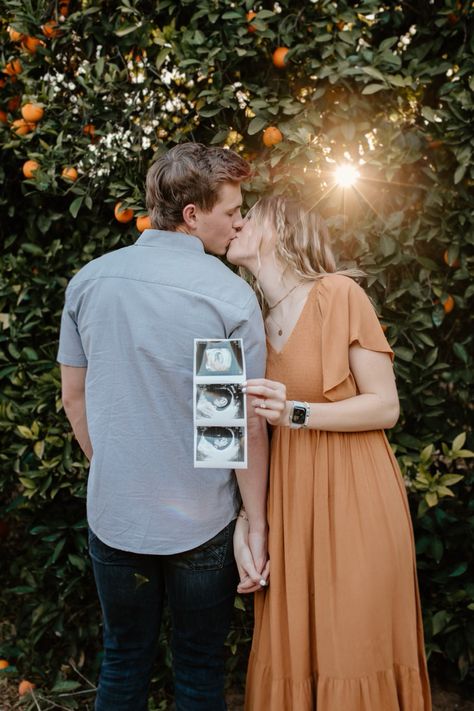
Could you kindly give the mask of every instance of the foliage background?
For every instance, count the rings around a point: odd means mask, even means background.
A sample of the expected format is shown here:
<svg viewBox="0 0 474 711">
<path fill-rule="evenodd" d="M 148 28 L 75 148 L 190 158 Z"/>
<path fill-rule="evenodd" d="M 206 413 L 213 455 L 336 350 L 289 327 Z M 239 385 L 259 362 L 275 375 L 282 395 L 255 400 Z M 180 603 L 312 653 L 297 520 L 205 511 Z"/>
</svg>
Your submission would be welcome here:
<svg viewBox="0 0 474 711">
<path fill-rule="evenodd" d="M 67 683 L 69 658 L 80 669 L 94 675 L 98 662 L 99 617 L 87 559 L 84 511 L 86 464 L 71 436 L 62 409 L 55 356 L 64 289 L 70 276 L 88 260 L 137 239 L 136 223 L 120 224 L 114 219 L 114 204 L 122 200 L 138 214 L 144 213 L 143 181 L 153 157 L 177 142 L 189 140 L 228 146 L 251 161 L 255 173 L 246 195 L 249 206 L 262 191 L 295 191 L 317 206 L 328 220 L 340 262 L 359 265 L 368 274 L 365 285 L 376 303 L 395 357 L 403 417 L 390 436 L 407 481 L 417 537 L 418 565 L 431 672 L 467 684 L 471 678 L 474 655 L 473 509 L 470 459 L 473 316 L 474 170 L 473 165 L 474 3 L 451 0 L 384 2 L 301 1 L 148 0 L 46 2 L 42 0 L 1 0 L 1 68 L 18 58 L 23 71 L 15 76 L 3 73 L 0 81 L 1 211 L 2 262 L 0 268 L 0 520 L 1 552 L 0 655 L 11 660 L 10 675 L 27 674 L 42 684 Z M 229 641 L 229 665 L 237 679 L 244 666 L 251 626 L 250 611 L 239 609 Z M 44 116 L 32 132 L 20 137 L 10 127 L 28 100 L 43 104 Z M 344 160 L 358 166 L 360 176 L 355 189 L 343 189 L 334 185 L 334 166 Z M 42 41 L 33 52 L 9 38 L 8 27 Z M 284 140 L 271 148 L 262 143 L 263 130 L 271 125 L 279 127 Z M 274 67 L 271 54 L 279 45 L 290 48 L 284 69 Z M 33 179 L 24 179 L 21 166 L 29 158 L 41 164 Z M 41 26 L 52 19 L 59 23 L 60 35 L 46 39 Z M 60 178 L 63 166 L 75 166 L 80 176 L 75 183 Z M 159 671 L 157 685 L 168 680 L 168 672 Z M 245 13 L 256 11 L 251 27 Z"/>
</svg>

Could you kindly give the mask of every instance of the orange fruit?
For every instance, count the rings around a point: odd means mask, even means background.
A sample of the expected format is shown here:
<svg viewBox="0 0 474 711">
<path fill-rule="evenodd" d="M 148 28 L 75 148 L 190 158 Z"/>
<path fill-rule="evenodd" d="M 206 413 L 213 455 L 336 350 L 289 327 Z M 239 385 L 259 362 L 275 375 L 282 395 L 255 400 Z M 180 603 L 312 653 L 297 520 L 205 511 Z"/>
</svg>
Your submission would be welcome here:
<svg viewBox="0 0 474 711">
<path fill-rule="evenodd" d="M 14 42 L 18 42 L 22 40 L 24 36 L 23 34 L 11 27 L 8 28 L 8 33 L 11 41 Z"/>
<path fill-rule="evenodd" d="M 6 111 L 0 110 L 0 122 L 4 124 L 6 124 L 8 123 L 8 119 Z"/>
<path fill-rule="evenodd" d="M 35 54 L 39 46 L 44 46 L 44 42 L 37 38 L 30 36 L 26 36 L 22 42 L 22 46 L 31 54 Z"/>
<path fill-rule="evenodd" d="M 21 63 L 19 59 L 14 59 L 6 64 L 5 68 L 4 68 L 2 72 L 10 76 L 14 76 L 22 72 L 22 67 Z"/>
<path fill-rule="evenodd" d="M 460 266 L 460 262 L 457 258 L 451 263 L 449 262 L 449 258 L 448 249 L 446 249 L 443 255 L 443 259 L 446 265 L 454 268 L 458 268 Z"/>
<path fill-rule="evenodd" d="M 62 33 L 57 22 L 53 20 L 51 20 L 42 25 L 41 27 L 43 34 L 48 38 L 55 38 L 61 35 Z"/>
<path fill-rule="evenodd" d="M 41 105 L 33 103 L 28 103 L 23 105 L 21 109 L 21 113 L 23 117 L 26 121 L 36 123 L 41 120 L 44 114 L 44 110 Z"/>
<path fill-rule="evenodd" d="M 285 68 L 286 66 L 285 58 L 287 53 L 288 53 L 289 49 L 285 47 L 279 47 L 273 52 L 272 59 L 274 66 L 278 68 Z"/>
<path fill-rule="evenodd" d="M 248 33 L 252 33 L 256 32 L 256 27 L 249 23 L 256 17 L 257 13 L 253 11 L 249 11 L 246 15 L 246 19 L 249 24 L 248 27 Z"/>
<path fill-rule="evenodd" d="M 136 225 L 137 229 L 140 233 L 144 231 L 146 229 L 151 229 L 151 221 L 149 215 L 144 215 L 136 218 Z"/>
<path fill-rule="evenodd" d="M 270 147 L 282 141 L 283 140 L 283 136 L 280 130 L 277 127 L 271 126 L 265 129 L 263 133 L 263 141 L 266 147 Z"/>
<path fill-rule="evenodd" d="M 455 305 L 455 301 L 451 295 L 448 295 L 443 301 L 443 307 L 446 314 L 450 313 L 453 309 Z"/>
<path fill-rule="evenodd" d="M 35 687 L 35 684 L 34 684 L 27 680 L 23 680 L 19 683 L 18 690 L 19 696 L 24 696 L 31 693 Z"/>
<path fill-rule="evenodd" d="M 128 208 L 122 208 L 122 203 L 118 202 L 115 206 L 114 211 L 115 218 L 121 223 L 127 223 L 131 221 L 134 217 L 134 213 L 132 209 Z"/>
<path fill-rule="evenodd" d="M 87 124 L 83 127 L 83 134 L 85 135 L 89 135 L 92 141 L 94 139 L 95 131 L 95 126 L 91 123 Z"/>
<path fill-rule="evenodd" d="M 12 130 L 18 135 L 25 135 L 29 133 L 35 129 L 35 123 L 28 122 L 23 119 L 18 119 L 12 122 Z"/>
<path fill-rule="evenodd" d="M 77 181 L 78 175 L 77 169 L 71 166 L 65 166 L 62 171 L 61 176 L 64 179 L 73 182 Z"/>
<path fill-rule="evenodd" d="M 24 174 L 25 178 L 30 179 L 34 178 L 36 170 L 40 167 L 38 162 L 35 160 L 27 160 L 23 165 L 22 169 Z"/>
<path fill-rule="evenodd" d="M 10 666 L 9 662 L 8 661 L 4 659 L 0 659 L 0 670 L 4 669 Z"/>
<path fill-rule="evenodd" d="M 59 14 L 64 17 L 67 17 L 69 13 L 69 2 L 64 2 L 64 1 L 59 3 Z"/>
</svg>

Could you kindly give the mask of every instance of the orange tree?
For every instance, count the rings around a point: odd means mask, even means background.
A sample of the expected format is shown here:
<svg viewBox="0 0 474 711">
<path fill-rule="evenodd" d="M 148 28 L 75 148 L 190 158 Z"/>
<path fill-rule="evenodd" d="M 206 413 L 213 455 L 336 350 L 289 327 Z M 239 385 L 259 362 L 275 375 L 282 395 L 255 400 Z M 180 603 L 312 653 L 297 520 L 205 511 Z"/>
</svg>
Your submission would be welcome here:
<svg viewBox="0 0 474 711">
<path fill-rule="evenodd" d="M 471 1 L 443 0 L 405 2 L 306 0 L 279 1 L 173 0 L 81 0 L 2 0 L 0 76 L 1 207 L 3 251 L 0 275 L 1 546 L 10 554 L 1 569 L 3 634 L 0 651 L 34 674 L 52 674 L 68 656 L 90 667 L 97 651 L 98 617 L 86 553 L 84 498 L 87 469 L 63 415 L 55 360 L 60 312 L 67 280 L 82 264 L 106 251 L 131 243 L 138 236 L 135 218 L 145 216 L 143 186 L 146 169 L 156 155 L 177 142 L 192 140 L 231 147 L 252 162 L 254 175 L 245 195 L 250 205 L 265 191 L 296 192 L 325 214 L 341 263 L 358 264 L 367 274 L 365 285 L 374 299 L 394 352 L 403 417 L 390 436 L 407 482 L 414 518 L 427 645 L 432 669 L 446 669 L 453 678 L 467 679 L 474 648 L 472 561 L 473 525 L 469 463 L 472 368 L 472 249 L 474 234 L 472 150 L 473 146 L 474 39 Z M 251 624 L 248 613 L 242 612 L 229 639 L 234 667 L 244 658 Z M 353 183 L 335 170 L 342 166 L 353 170 Z"/>
</svg>

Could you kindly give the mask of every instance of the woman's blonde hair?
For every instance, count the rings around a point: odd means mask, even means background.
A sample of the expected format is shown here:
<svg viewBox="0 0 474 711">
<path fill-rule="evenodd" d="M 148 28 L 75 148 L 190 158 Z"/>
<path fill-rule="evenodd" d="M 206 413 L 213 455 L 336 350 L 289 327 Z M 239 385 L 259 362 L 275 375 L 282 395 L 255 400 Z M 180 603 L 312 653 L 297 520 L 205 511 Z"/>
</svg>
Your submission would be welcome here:
<svg viewBox="0 0 474 711">
<path fill-rule="evenodd" d="M 338 270 L 335 257 L 330 246 L 328 229 L 324 220 L 317 211 L 308 208 L 297 200 L 280 196 L 263 197 L 251 208 L 251 219 L 262 223 L 267 220 L 274 226 L 276 234 L 275 255 L 281 262 L 289 267 L 304 280 L 314 280 L 333 273 L 343 273 L 349 276 L 362 276 L 364 272 L 354 269 Z"/>
<path fill-rule="evenodd" d="M 342 274 L 352 277 L 362 277 L 365 273 L 357 269 L 338 269 L 334 255 L 330 246 L 328 229 L 324 220 L 316 210 L 307 208 L 304 204 L 295 199 L 281 196 L 262 197 L 250 210 L 251 219 L 262 224 L 266 221 L 273 225 L 276 233 L 275 256 L 281 263 L 295 272 L 302 280 L 311 281 L 320 279 L 329 274 Z M 265 313 L 266 307 L 258 281 L 258 275 L 255 280 L 251 279 L 252 284 L 259 294 L 261 303 Z"/>
</svg>

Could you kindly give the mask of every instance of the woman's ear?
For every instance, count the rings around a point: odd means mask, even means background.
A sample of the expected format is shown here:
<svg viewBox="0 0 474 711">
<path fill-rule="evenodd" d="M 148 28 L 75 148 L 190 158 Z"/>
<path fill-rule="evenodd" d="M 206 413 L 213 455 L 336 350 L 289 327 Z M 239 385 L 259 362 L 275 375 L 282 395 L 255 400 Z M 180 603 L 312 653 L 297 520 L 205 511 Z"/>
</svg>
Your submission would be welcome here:
<svg viewBox="0 0 474 711">
<path fill-rule="evenodd" d="M 196 228 L 197 222 L 197 212 L 195 204 L 187 204 L 183 209 L 183 220 L 185 225 L 192 230 Z"/>
</svg>

